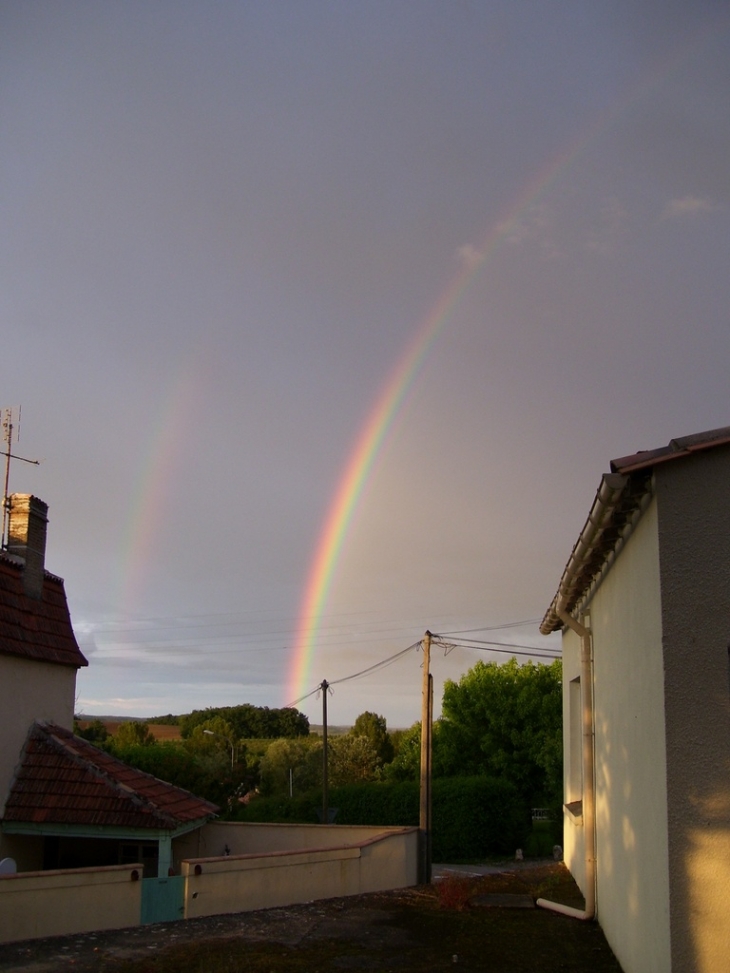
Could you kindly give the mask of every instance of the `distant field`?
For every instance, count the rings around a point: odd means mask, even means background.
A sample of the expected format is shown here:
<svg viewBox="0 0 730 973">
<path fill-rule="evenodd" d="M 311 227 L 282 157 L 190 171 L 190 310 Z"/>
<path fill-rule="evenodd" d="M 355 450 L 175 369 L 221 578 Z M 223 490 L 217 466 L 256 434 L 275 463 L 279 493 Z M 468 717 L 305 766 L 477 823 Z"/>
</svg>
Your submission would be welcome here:
<svg viewBox="0 0 730 973">
<path fill-rule="evenodd" d="M 179 726 L 159 724 L 149 724 L 149 730 L 152 736 L 157 740 L 177 740 L 181 739 Z M 114 720 L 101 719 L 101 721 L 110 735 L 115 736 L 121 724 L 130 721 L 122 719 Z M 86 729 L 95 721 L 89 720 L 78 720 L 81 729 Z"/>
</svg>

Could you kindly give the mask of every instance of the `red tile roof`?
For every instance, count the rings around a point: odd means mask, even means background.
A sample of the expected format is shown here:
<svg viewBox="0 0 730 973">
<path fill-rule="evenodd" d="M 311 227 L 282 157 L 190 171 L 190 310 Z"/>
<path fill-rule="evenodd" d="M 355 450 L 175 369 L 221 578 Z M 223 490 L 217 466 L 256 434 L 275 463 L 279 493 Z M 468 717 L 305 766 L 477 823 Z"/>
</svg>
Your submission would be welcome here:
<svg viewBox="0 0 730 973">
<path fill-rule="evenodd" d="M 672 439 L 667 446 L 651 450 L 642 451 L 612 460 L 610 465 L 612 472 L 627 474 L 689 455 L 695 452 L 702 451 L 730 443 L 730 426 Z"/>
<path fill-rule="evenodd" d="M 0 556 L 0 654 L 77 667 L 89 665 L 76 641 L 72 626 L 62 579 L 45 572 L 42 598 L 36 599 L 25 594 L 23 586 L 23 564 L 9 556 Z"/>
<path fill-rule="evenodd" d="M 211 817 L 218 811 L 218 807 L 188 792 L 131 767 L 54 723 L 36 722 L 30 730 L 5 808 L 4 822 L 104 826 L 174 830 L 184 824 Z"/>
</svg>

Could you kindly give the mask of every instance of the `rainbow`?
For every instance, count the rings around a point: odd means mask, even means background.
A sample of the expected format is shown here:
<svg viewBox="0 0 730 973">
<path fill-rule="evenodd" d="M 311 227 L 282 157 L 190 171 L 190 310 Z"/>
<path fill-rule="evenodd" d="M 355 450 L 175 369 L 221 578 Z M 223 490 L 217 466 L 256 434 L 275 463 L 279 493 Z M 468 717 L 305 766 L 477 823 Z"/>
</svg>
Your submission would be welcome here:
<svg viewBox="0 0 730 973">
<path fill-rule="evenodd" d="M 183 451 L 190 405 L 196 398 L 197 377 L 188 360 L 180 364 L 168 385 L 147 440 L 143 461 L 140 465 L 132 492 L 125 523 L 114 603 L 117 612 L 125 618 L 139 607 L 145 579 L 145 570 L 152 561 L 152 552 L 169 492 L 169 486 Z"/>
<path fill-rule="evenodd" d="M 661 85 L 672 72 L 717 31 L 718 23 L 702 28 L 680 51 L 615 102 L 565 147 L 554 155 L 525 186 L 492 226 L 480 246 L 465 248 L 463 264 L 447 286 L 433 308 L 417 328 L 414 336 L 377 397 L 349 455 L 324 521 L 310 566 L 299 611 L 287 685 L 287 700 L 299 699 L 310 689 L 311 667 L 322 617 L 326 607 L 333 579 L 353 516 L 375 462 L 401 409 L 427 358 L 468 288 L 497 249 L 517 226 L 521 218 L 597 136 L 606 132 L 628 106 L 634 104 Z M 730 20 L 723 19 L 722 29 L 726 29 Z"/>
</svg>

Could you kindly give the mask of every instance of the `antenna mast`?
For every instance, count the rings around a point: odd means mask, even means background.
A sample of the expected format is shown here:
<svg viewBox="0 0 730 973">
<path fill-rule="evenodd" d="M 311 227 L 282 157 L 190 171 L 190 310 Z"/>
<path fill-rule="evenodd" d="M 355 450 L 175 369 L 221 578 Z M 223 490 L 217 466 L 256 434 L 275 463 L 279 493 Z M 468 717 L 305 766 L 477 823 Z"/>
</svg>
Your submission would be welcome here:
<svg viewBox="0 0 730 973">
<path fill-rule="evenodd" d="M 17 431 L 15 441 L 19 442 L 19 436 L 21 412 L 21 407 L 17 406 L 17 423 L 15 421 L 15 407 L 7 407 L 2 410 L 2 417 L 3 439 L 6 445 L 5 456 L 5 471 L 2 507 L 2 531 L 0 535 L 0 542 L 3 550 L 7 549 L 7 540 L 6 533 L 9 509 L 9 496 L 8 492 L 9 484 L 10 460 L 14 458 L 33 465 L 39 465 L 39 461 L 25 458 L 12 453 L 13 431 L 17 424 Z"/>
</svg>

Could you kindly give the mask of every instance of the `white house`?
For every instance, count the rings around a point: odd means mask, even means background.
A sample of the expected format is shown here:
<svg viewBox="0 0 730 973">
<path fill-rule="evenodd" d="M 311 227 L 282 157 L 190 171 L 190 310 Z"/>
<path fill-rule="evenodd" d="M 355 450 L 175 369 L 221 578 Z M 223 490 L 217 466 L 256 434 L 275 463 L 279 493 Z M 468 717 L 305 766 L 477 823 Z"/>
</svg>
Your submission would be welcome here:
<svg viewBox="0 0 730 973">
<path fill-rule="evenodd" d="M 587 899 L 584 917 L 596 916 L 625 973 L 717 973 L 730 963 L 730 573 L 730 427 L 673 440 L 667 446 L 614 460 L 604 477 L 541 626 L 542 633 L 563 631 L 565 798 L 564 823 L 565 861 Z"/>
</svg>

